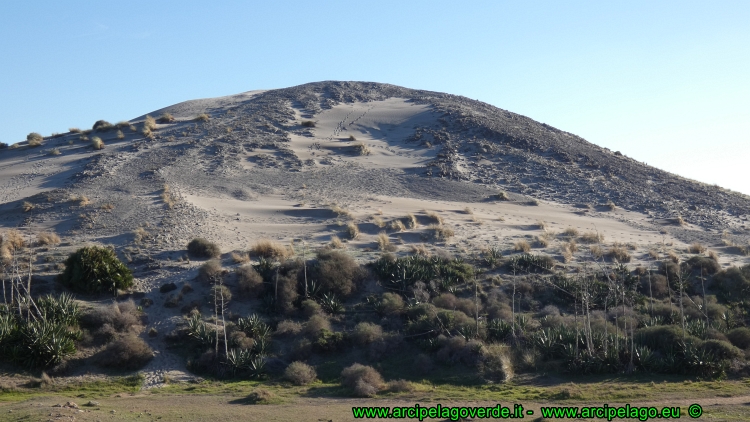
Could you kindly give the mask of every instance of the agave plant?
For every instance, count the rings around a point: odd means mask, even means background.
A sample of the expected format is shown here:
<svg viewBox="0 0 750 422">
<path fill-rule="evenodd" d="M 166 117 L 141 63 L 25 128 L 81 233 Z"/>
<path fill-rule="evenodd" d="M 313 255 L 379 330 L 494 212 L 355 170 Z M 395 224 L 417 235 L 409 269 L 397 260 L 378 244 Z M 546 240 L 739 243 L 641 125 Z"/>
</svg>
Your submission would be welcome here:
<svg viewBox="0 0 750 422">
<path fill-rule="evenodd" d="M 188 334 L 197 340 L 202 346 L 211 345 L 215 339 L 215 330 L 209 327 L 201 318 L 200 314 L 193 314 L 188 320 Z"/>
<path fill-rule="evenodd" d="M 74 340 L 70 334 L 66 325 L 62 323 L 41 319 L 36 320 L 32 320 L 20 326 L 20 337 L 21 341 L 19 345 L 25 352 L 21 359 L 23 363 L 30 367 L 48 367 L 59 363 L 66 357 L 75 353 L 75 347 Z"/>
<path fill-rule="evenodd" d="M 331 314 L 336 314 L 344 312 L 344 306 L 334 293 L 327 293 L 323 294 L 319 301 L 320 304 L 324 311 Z"/>
<path fill-rule="evenodd" d="M 512 332 L 512 328 L 511 324 L 503 320 L 499 319 L 493 319 L 487 322 L 487 335 L 489 341 L 504 341 Z"/>
</svg>

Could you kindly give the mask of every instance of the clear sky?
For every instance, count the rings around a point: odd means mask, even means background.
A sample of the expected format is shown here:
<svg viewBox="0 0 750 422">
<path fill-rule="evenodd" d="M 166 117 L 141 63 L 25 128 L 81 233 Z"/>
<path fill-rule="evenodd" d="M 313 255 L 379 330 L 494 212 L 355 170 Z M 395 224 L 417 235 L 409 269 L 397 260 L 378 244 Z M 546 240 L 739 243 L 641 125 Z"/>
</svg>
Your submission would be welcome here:
<svg viewBox="0 0 750 422">
<path fill-rule="evenodd" d="M 282 88 L 322 80 L 350 80 L 382 82 L 467 96 L 551 125 L 647 163 L 690 178 L 750 194 L 750 1 L 446 1 L 388 0 L 366 1 L 62 1 L 8 0 L 0 4 L 0 142 L 15 143 L 33 131 L 47 135 L 74 127 L 89 128 L 96 120 L 123 121 L 184 100 L 233 94 L 256 89 Z"/>
</svg>

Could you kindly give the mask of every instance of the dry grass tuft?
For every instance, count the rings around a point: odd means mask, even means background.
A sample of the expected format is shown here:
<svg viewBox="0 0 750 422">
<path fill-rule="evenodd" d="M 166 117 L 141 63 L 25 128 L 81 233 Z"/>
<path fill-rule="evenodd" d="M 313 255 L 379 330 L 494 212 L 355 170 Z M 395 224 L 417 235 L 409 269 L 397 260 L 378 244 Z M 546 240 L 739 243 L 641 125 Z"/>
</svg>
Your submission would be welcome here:
<svg viewBox="0 0 750 422">
<path fill-rule="evenodd" d="M 563 243 L 560 247 L 560 252 L 563 258 L 566 263 L 572 261 L 574 254 L 577 250 L 577 246 L 574 241 L 572 241 L 567 243 Z"/>
<path fill-rule="evenodd" d="M 91 145 L 94 150 L 99 150 L 103 149 L 105 145 L 101 138 L 95 136 L 91 138 Z"/>
<path fill-rule="evenodd" d="M 550 242 L 549 241 L 546 237 L 542 236 L 537 236 L 535 240 L 537 247 L 545 248 L 548 247 Z"/>
<path fill-rule="evenodd" d="M 314 367 L 299 361 L 295 361 L 288 366 L 284 372 L 284 378 L 296 385 L 300 386 L 309 384 L 313 382 L 317 379 L 317 374 Z"/>
<path fill-rule="evenodd" d="M 386 386 L 381 376 L 375 368 L 355 363 L 344 369 L 341 374 L 342 381 L 342 385 L 354 392 L 358 397 L 372 397 L 385 388 Z"/>
<path fill-rule="evenodd" d="M 382 251 L 396 251 L 396 246 L 392 245 L 388 236 L 385 232 L 380 232 L 377 237 L 376 241 L 378 245 L 378 249 Z"/>
<path fill-rule="evenodd" d="M 30 202 L 26 201 L 25 200 L 22 204 L 22 208 L 24 212 L 28 212 L 34 210 L 36 207 L 36 205 Z"/>
<path fill-rule="evenodd" d="M 251 252 L 257 256 L 258 256 L 270 259 L 282 259 L 288 257 L 291 252 L 289 249 L 280 243 L 269 239 L 261 239 L 251 248 Z"/>
<path fill-rule="evenodd" d="M 701 254 L 705 252 L 706 251 L 706 247 L 700 243 L 696 242 L 689 246 L 688 251 L 691 253 L 697 254 Z"/>
<path fill-rule="evenodd" d="M 338 217 L 342 218 L 353 218 L 352 213 L 344 208 L 343 208 L 338 205 L 335 205 L 331 206 L 331 211 L 333 211 Z"/>
<path fill-rule="evenodd" d="M 427 227 L 428 232 L 430 232 L 435 240 L 443 241 L 454 236 L 455 232 L 450 228 L 440 225 L 434 224 Z"/>
<path fill-rule="evenodd" d="M 600 243 L 604 241 L 604 237 L 603 235 L 596 232 L 595 232 L 590 231 L 585 233 L 581 236 L 580 241 L 584 243 Z"/>
<path fill-rule="evenodd" d="M 417 228 L 419 224 L 417 219 L 412 213 L 408 213 L 405 219 L 407 223 L 408 228 L 413 229 Z"/>
<path fill-rule="evenodd" d="M 547 226 L 545 222 L 541 220 L 538 220 L 535 224 L 536 228 L 537 228 L 541 230 L 546 230 Z"/>
<path fill-rule="evenodd" d="M 465 207 L 464 209 L 464 213 L 468 215 L 473 215 L 474 213 L 473 209 L 469 207 Z"/>
<path fill-rule="evenodd" d="M 138 227 L 133 233 L 134 237 L 134 243 L 139 244 L 145 240 L 148 240 L 151 236 L 151 234 L 146 230 L 142 227 Z"/>
<path fill-rule="evenodd" d="M 716 262 L 720 261 L 718 256 L 714 251 L 710 250 L 709 249 L 708 256 L 708 257 Z"/>
<path fill-rule="evenodd" d="M 41 146 L 44 138 L 41 134 L 34 132 L 27 134 L 27 143 L 29 147 L 36 147 Z"/>
<path fill-rule="evenodd" d="M 37 238 L 37 245 L 58 245 L 61 241 L 60 237 L 56 233 L 48 231 L 38 233 Z"/>
<path fill-rule="evenodd" d="M 360 233 L 358 226 L 353 222 L 349 222 L 347 225 L 347 232 L 350 239 L 353 240 L 358 238 Z"/>
<path fill-rule="evenodd" d="M 648 253 L 649 257 L 654 260 L 659 260 L 660 258 L 658 251 L 654 249 L 650 249 Z"/>
<path fill-rule="evenodd" d="M 401 220 L 397 219 L 390 222 L 390 229 L 401 232 L 406 230 L 406 228 L 404 224 Z"/>
<path fill-rule="evenodd" d="M 335 235 L 332 235 L 330 241 L 329 246 L 334 249 L 340 249 L 344 248 L 344 245 L 339 237 Z"/>
<path fill-rule="evenodd" d="M 573 238 L 578 237 L 579 233 L 577 229 L 572 227 L 568 227 L 563 231 L 562 235 L 566 237 Z"/>
<path fill-rule="evenodd" d="M 58 148 L 53 148 L 48 151 L 47 154 L 51 156 L 58 156 L 62 154 Z"/>
<path fill-rule="evenodd" d="M 364 144 L 362 143 L 358 143 L 360 144 L 356 144 L 352 147 L 357 155 L 363 156 L 367 156 L 371 154 L 371 152 L 369 148 Z"/>
<path fill-rule="evenodd" d="M 493 200 L 502 201 L 508 201 L 510 198 L 506 191 L 500 191 L 499 192 L 489 197 Z"/>
<path fill-rule="evenodd" d="M 444 221 L 443 222 L 443 218 L 440 215 L 435 212 L 429 211 L 425 211 L 425 213 L 426 217 L 434 223 L 440 225 L 442 225 Z"/>
<path fill-rule="evenodd" d="M 626 263 L 630 262 L 632 258 L 627 249 L 621 246 L 614 246 L 606 253 L 609 258 L 621 263 Z"/>
<path fill-rule="evenodd" d="M 110 212 L 115 209 L 115 208 L 114 204 L 108 203 L 101 205 L 100 209 L 107 212 Z"/>
<path fill-rule="evenodd" d="M 163 191 L 160 197 L 165 204 L 170 209 L 172 209 L 177 202 L 176 198 L 174 197 L 170 191 L 170 186 L 165 184 L 163 188 Z"/>
<path fill-rule="evenodd" d="M 377 215 L 375 215 L 371 217 L 371 219 L 376 226 L 380 228 L 384 228 L 386 225 L 385 221 L 380 217 Z"/>
<path fill-rule="evenodd" d="M 231 253 L 231 257 L 234 263 L 239 264 L 244 264 L 250 262 L 250 258 L 248 253 L 236 251 Z"/>
<path fill-rule="evenodd" d="M 175 119 L 170 113 L 164 113 L 163 115 L 158 118 L 157 122 L 163 124 L 172 123 L 176 120 Z"/>
<path fill-rule="evenodd" d="M 71 127 L 70 129 L 69 127 L 69 132 L 72 133 L 80 133 L 81 131 L 81 129 L 76 127 Z"/>
<path fill-rule="evenodd" d="M 430 254 L 425 244 L 413 244 L 411 245 L 410 246 L 410 252 L 415 255 L 424 256 L 430 256 Z"/>
<path fill-rule="evenodd" d="M 125 138 L 125 137 L 124 133 L 120 130 L 117 130 L 116 134 L 116 138 L 119 140 L 121 140 Z"/>
<path fill-rule="evenodd" d="M 513 246 L 514 251 L 522 252 L 526 253 L 530 252 L 531 248 L 530 243 L 529 245 L 528 241 L 522 239 L 515 242 Z"/>
<path fill-rule="evenodd" d="M 26 243 L 23 237 L 19 231 L 14 229 L 10 229 L 6 234 L 4 240 L 2 244 L 10 249 L 19 249 L 25 247 Z"/>
<path fill-rule="evenodd" d="M 596 245 L 592 245 L 589 249 L 592 256 L 596 259 L 601 259 L 604 255 L 604 251 L 600 246 Z"/>
<path fill-rule="evenodd" d="M 194 121 L 203 122 L 207 122 L 210 120 L 210 116 L 209 115 L 205 113 L 202 113 L 200 114 L 194 118 Z"/>
<path fill-rule="evenodd" d="M 154 118 L 149 115 L 147 115 L 144 120 L 143 125 L 143 129 L 149 131 L 149 133 L 152 131 L 156 130 L 156 122 Z"/>
<path fill-rule="evenodd" d="M 679 263 L 680 259 L 680 258 L 677 253 L 671 250 L 667 252 L 667 254 L 668 258 L 674 263 Z"/>
<path fill-rule="evenodd" d="M 610 200 L 609 200 L 603 205 L 610 211 L 614 211 L 616 210 L 616 206 L 614 202 Z"/>
</svg>

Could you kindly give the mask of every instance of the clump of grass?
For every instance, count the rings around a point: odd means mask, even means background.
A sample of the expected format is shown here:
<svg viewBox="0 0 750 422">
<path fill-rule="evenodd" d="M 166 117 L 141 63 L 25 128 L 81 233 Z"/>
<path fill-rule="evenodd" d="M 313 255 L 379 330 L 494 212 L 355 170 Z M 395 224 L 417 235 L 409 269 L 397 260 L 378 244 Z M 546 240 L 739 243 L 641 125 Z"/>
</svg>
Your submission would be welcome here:
<svg viewBox="0 0 750 422">
<path fill-rule="evenodd" d="M 627 249 L 620 246 L 614 246 L 607 251 L 607 256 L 616 261 L 622 263 L 627 263 L 631 261 L 631 256 L 628 252 Z"/>
<path fill-rule="evenodd" d="M 538 247 L 545 248 L 549 246 L 549 239 L 548 241 L 547 237 L 541 236 L 537 236 L 535 240 Z"/>
<path fill-rule="evenodd" d="M 22 204 L 22 208 L 24 212 L 29 212 L 35 209 L 36 207 L 36 205 L 28 201 L 24 201 Z"/>
<path fill-rule="evenodd" d="M 38 233 L 37 238 L 37 244 L 42 245 L 55 245 L 60 243 L 61 241 L 60 237 L 56 233 L 48 231 Z"/>
<path fill-rule="evenodd" d="M 88 136 L 84 134 L 82 134 L 79 136 L 79 140 L 83 142 L 88 142 L 90 140 Z"/>
<path fill-rule="evenodd" d="M 301 125 L 304 127 L 312 128 L 316 127 L 316 122 L 314 121 L 306 120 L 301 122 Z"/>
<path fill-rule="evenodd" d="M 334 235 L 332 235 L 330 241 L 329 246 L 334 249 L 342 249 L 344 246 L 341 240 L 338 236 Z"/>
<path fill-rule="evenodd" d="M 514 251 L 522 252 L 526 253 L 530 252 L 531 248 L 530 244 L 525 240 L 522 239 L 515 242 L 514 243 L 513 247 Z"/>
<path fill-rule="evenodd" d="M 706 251 L 706 247 L 700 243 L 698 242 L 691 244 L 688 249 L 690 253 L 698 254 L 702 254 Z"/>
<path fill-rule="evenodd" d="M 573 258 L 574 254 L 578 251 L 578 247 L 575 241 L 571 239 L 568 243 L 563 243 L 560 247 L 560 252 L 565 262 L 570 262 Z"/>
<path fill-rule="evenodd" d="M 117 130 L 116 134 L 116 138 L 119 140 L 121 140 L 125 138 L 125 137 L 124 133 L 120 130 Z"/>
<path fill-rule="evenodd" d="M 78 205 L 82 207 L 88 206 L 91 203 L 88 197 L 84 195 L 79 196 L 81 197 L 74 197 L 74 199 L 73 200 L 78 202 L 79 203 Z"/>
<path fill-rule="evenodd" d="M 283 259 L 290 255 L 290 250 L 280 243 L 269 239 L 259 239 L 251 249 L 251 252 L 257 256 L 269 259 Z"/>
<path fill-rule="evenodd" d="M 608 209 L 610 211 L 614 211 L 616 210 L 616 206 L 614 202 L 612 200 L 608 200 L 604 205 L 604 207 Z"/>
<path fill-rule="evenodd" d="M 393 251 L 397 248 L 395 246 L 391 244 L 390 240 L 386 232 L 380 232 L 378 235 L 376 240 L 378 245 L 378 249 L 382 251 Z"/>
<path fill-rule="evenodd" d="M 371 154 L 371 152 L 369 148 L 363 143 L 358 143 L 360 144 L 357 144 L 352 147 L 357 155 L 363 156 L 367 156 Z"/>
<path fill-rule="evenodd" d="M 674 220 L 676 225 L 683 226 L 687 224 L 686 222 L 681 215 L 678 215 Z"/>
<path fill-rule="evenodd" d="M 133 126 L 127 121 L 119 121 L 115 126 L 119 129 L 131 129 L 132 131 Z"/>
<path fill-rule="evenodd" d="M 170 186 L 165 184 L 163 188 L 163 191 L 160 197 L 165 204 L 169 209 L 171 209 L 176 205 L 177 201 L 174 195 L 170 192 Z"/>
<path fill-rule="evenodd" d="M 100 150 L 104 148 L 104 143 L 101 138 L 95 136 L 91 138 L 91 145 L 94 150 Z"/>
<path fill-rule="evenodd" d="M 677 255 L 677 253 L 671 250 L 667 252 L 667 254 L 668 258 L 674 263 L 676 264 L 679 263 L 680 259 L 679 255 Z"/>
<path fill-rule="evenodd" d="M 562 235 L 569 238 L 575 238 L 579 235 L 579 231 L 576 228 L 572 227 L 568 227 L 563 231 Z"/>
<path fill-rule="evenodd" d="M 538 220 L 535 224 L 536 227 L 541 230 L 546 230 L 546 224 L 544 221 L 540 220 Z"/>
<path fill-rule="evenodd" d="M 474 213 L 473 209 L 467 206 L 467 207 L 464 208 L 463 212 L 468 215 L 473 215 Z"/>
<path fill-rule="evenodd" d="M 424 256 L 429 256 L 430 254 L 425 244 L 413 244 L 411 245 L 410 246 L 410 252 L 415 255 Z"/>
<path fill-rule="evenodd" d="M 360 233 L 358 226 L 353 222 L 349 222 L 347 225 L 347 231 L 349 238 L 353 240 L 357 238 L 359 238 L 358 237 Z"/>
<path fill-rule="evenodd" d="M 375 225 L 380 228 L 384 228 L 386 225 L 385 221 L 380 217 L 377 215 L 375 215 L 371 217 L 372 220 Z"/>
<path fill-rule="evenodd" d="M 205 113 L 201 113 L 193 119 L 194 121 L 203 122 L 207 122 L 210 120 L 210 116 L 209 115 Z"/>
<path fill-rule="evenodd" d="M 451 228 L 440 225 L 435 224 L 428 226 L 427 230 L 431 233 L 433 238 L 440 241 L 443 241 L 454 236 L 455 232 Z"/>
<path fill-rule="evenodd" d="M 188 253 L 194 257 L 203 258 L 212 258 L 219 257 L 221 253 L 219 246 L 215 243 L 211 242 L 204 238 L 194 238 L 187 246 Z"/>
<path fill-rule="evenodd" d="M 114 204 L 108 203 L 101 205 L 100 209 L 107 212 L 110 212 L 115 209 L 115 208 Z"/>
<path fill-rule="evenodd" d="M 493 200 L 500 201 L 507 201 L 510 199 L 508 194 L 504 191 L 499 191 L 499 192 L 489 197 Z"/>
<path fill-rule="evenodd" d="M 603 242 L 604 238 L 604 236 L 603 235 L 596 232 L 595 232 L 590 231 L 585 233 L 581 236 L 580 241 L 584 243 L 599 243 Z"/>
<path fill-rule="evenodd" d="M 81 129 L 76 127 L 71 127 L 70 129 L 69 127 L 69 132 L 72 133 L 80 133 L 81 131 Z"/>
<path fill-rule="evenodd" d="M 234 263 L 240 264 L 244 264 L 250 262 L 250 258 L 248 253 L 244 252 L 231 252 L 231 257 Z"/>
<path fill-rule="evenodd" d="M 51 156 L 58 156 L 62 154 L 58 148 L 52 148 L 54 149 L 50 149 L 47 154 Z"/>
<path fill-rule="evenodd" d="M 430 211 L 426 211 L 425 214 L 427 218 L 436 224 L 441 225 L 443 224 L 443 219 L 438 213 Z"/>
<path fill-rule="evenodd" d="M 331 206 L 331 211 L 333 211 L 338 217 L 343 218 L 351 218 L 353 217 L 350 211 L 338 205 L 333 204 L 335 205 Z"/>
<path fill-rule="evenodd" d="M 390 222 L 390 229 L 401 232 L 406 230 L 406 228 L 404 224 L 401 220 L 397 219 Z"/>
<path fill-rule="evenodd" d="M 412 213 L 408 213 L 405 219 L 407 223 L 408 228 L 413 229 L 417 228 L 419 224 L 417 219 Z"/>
<path fill-rule="evenodd" d="M 138 227 L 133 233 L 134 237 L 134 241 L 137 245 L 141 243 L 145 240 L 147 240 L 151 237 L 151 233 L 150 233 L 142 227 Z"/>
<path fill-rule="evenodd" d="M 172 123 L 176 120 L 175 119 L 170 113 L 164 113 L 158 118 L 157 122 L 163 124 Z"/>
<path fill-rule="evenodd" d="M 716 262 L 720 261 L 719 260 L 719 258 L 717 254 L 713 251 L 709 251 L 708 253 L 708 257 Z"/>
<path fill-rule="evenodd" d="M 147 115 L 144 120 L 143 124 L 143 128 L 149 130 L 149 132 L 156 130 L 156 122 L 154 118 L 149 115 Z"/>
<path fill-rule="evenodd" d="M 29 147 L 36 147 L 41 146 L 44 138 L 41 134 L 34 132 L 28 134 L 26 139 Z"/>
<path fill-rule="evenodd" d="M 211 259 L 203 264 L 199 269 L 197 279 L 204 282 L 209 282 L 213 283 L 221 277 L 223 273 L 223 269 L 221 263 L 218 259 Z"/>
<path fill-rule="evenodd" d="M 604 251 L 600 246 L 596 245 L 592 245 L 589 249 L 592 256 L 596 259 L 601 259 L 604 255 Z"/>
</svg>

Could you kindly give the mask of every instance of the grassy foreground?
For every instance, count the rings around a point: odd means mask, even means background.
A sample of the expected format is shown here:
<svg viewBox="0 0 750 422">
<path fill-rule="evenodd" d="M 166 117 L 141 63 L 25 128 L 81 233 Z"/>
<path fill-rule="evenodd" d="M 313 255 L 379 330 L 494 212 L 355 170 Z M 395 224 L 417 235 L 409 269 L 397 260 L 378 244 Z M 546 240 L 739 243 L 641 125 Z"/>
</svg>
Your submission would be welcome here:
<svg viewBox="0 0 750 422">
<path fill-rule="evenodd" d="M 518 403 L 536 412 L 526 419 L 537 420 L 540 406 L 557 405 L 567 406 L 588 405 L 594 406 L 630 404 L 634 406 L 680 406 L 684 420 L 688 419 L 687 406 L 696 403 L 703 405 L 704 412 L 700 420 L 729 421 L 750 419 L 747 403 L 750 402 L 750 380 L 699 381 L 676 377 L 631 376 L 627 377 L 575 377 L 566 379 L 549 377 L 520 378 L 504 385 L 459 386 L 424 382 L 415 384 L 415 390 L 407 393 L 384 393 L 373 399 L 352 398 L 337 384 L 319 382 L 309 386 L 299 387 L 284 383 L 249 381 L 228 382 L 206 381 L 198 383 L 173 383 L 159 389 L 141 390 L 139 376 L 98 381 L 5 388 L 0 395 L 0 420 L 66 420 L 89 421 L 124 420 L 150 421 L 251 420 L 274 421 L 305 420 L 342 421 L 353 420 L 351 406 L 433 406 L 439 403 L 445 406 L 493 406 L 499 403 L 508 406 Z M 78 408 L 64 406 L 69 402 L 75 402 Z"/>
</svg>

